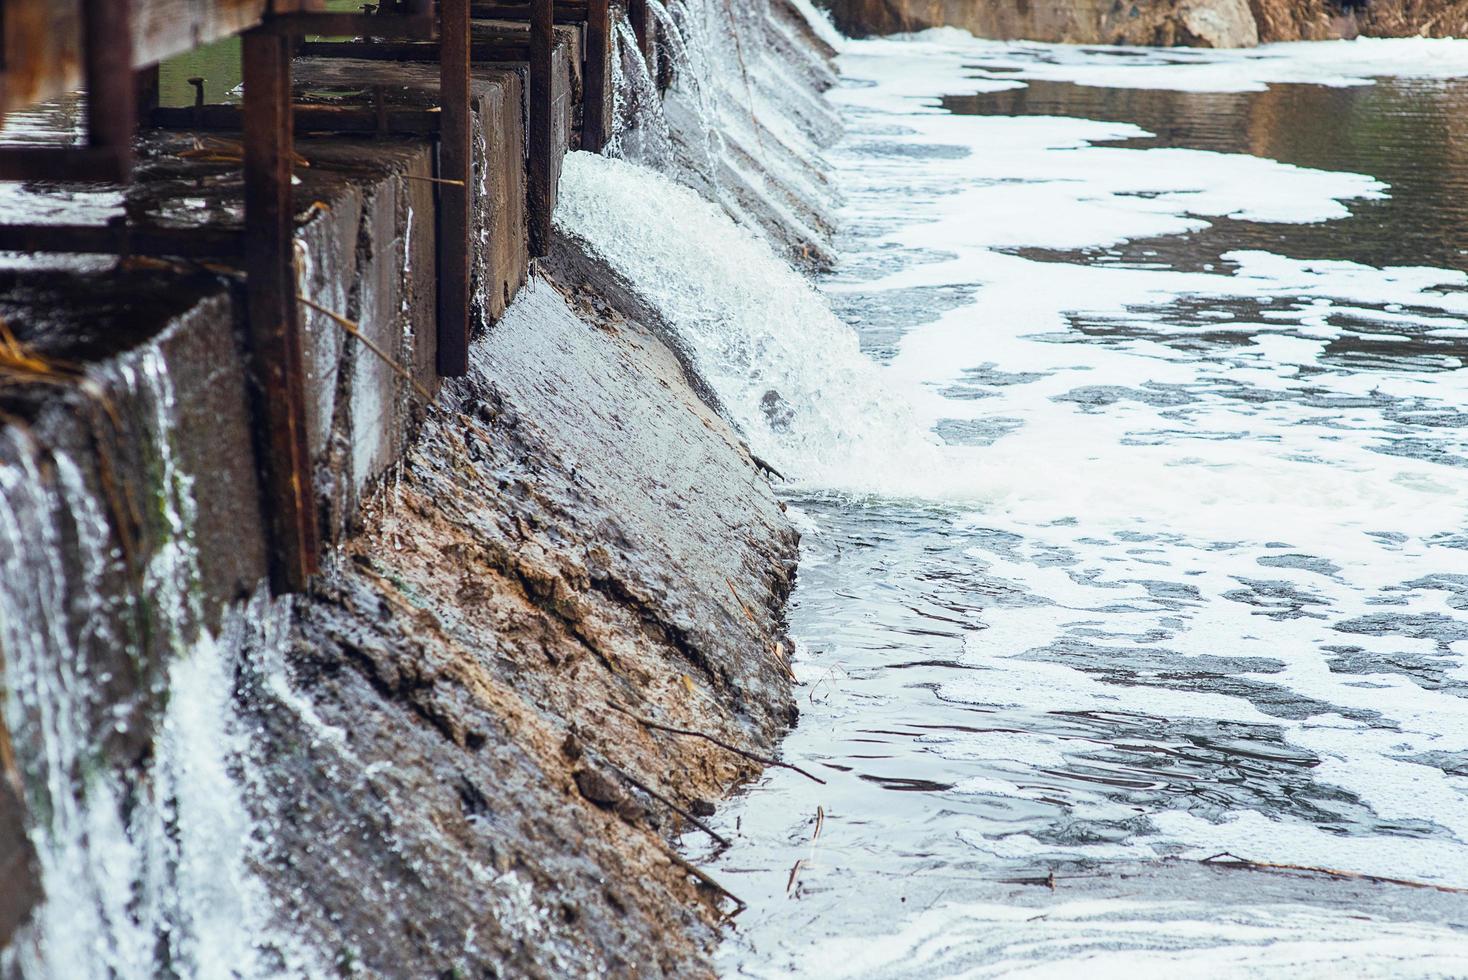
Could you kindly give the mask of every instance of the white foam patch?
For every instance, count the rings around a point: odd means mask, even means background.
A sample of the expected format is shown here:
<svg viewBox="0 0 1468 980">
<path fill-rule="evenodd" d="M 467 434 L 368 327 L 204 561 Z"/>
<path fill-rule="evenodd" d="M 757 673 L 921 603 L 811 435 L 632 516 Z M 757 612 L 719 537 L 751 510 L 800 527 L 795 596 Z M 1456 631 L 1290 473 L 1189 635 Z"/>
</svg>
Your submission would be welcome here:
<svg viewBox="0 0 1468 980">
<path fill-rule="evenodd" d="M 921 66 L 914 64 L 902 88 L 931 97 L 951 92 L 947 78 L 933 86 L 934 75 L 923 70 L 950 71 L 956 64 L 974 84 L 964 85 L 963 91 L 992 91 L 994 86 L 1015 87 L 1024 80 L 1064 81 L 1086 86 L 1195 92 L 1234 93 L 1265 91 L 1270 85 L 1288 83 L 1343 87 L 1370 85 L 1375 77 L 1390 76 L 1437 81 L 1468 76 L 1468 44 L 1456 39 L 1395 39 L 1363 38 L 1347 41 L 1276 43 L 1248 49 L 1215 49 L 1104 47 L 1026 42 L 1017 43 L 981 40 L 959 29 L 941 28 L 906 37 L 854 42 L 848 47 L 845 67 L 858 77 L 865 77 L 863 57 L 921 55 Z"/>
<path fill-rule="evenodd" d="M 1022 923 L 1034 911 L 970 905 L 912 911 L 885 937 L 820 922 L 832 892 L 1019 862 L 1201 858 L 1226 850 L 1257 860 L 1337 868 L 1457 887 L 1468 886 L 1468 782 L 1450 761 L 1468 752 L 1461 691 L 1468 640 L 1440 624 L 1463 624 L 1462 593 L 1420 583 L 1424 575 L 1462 576 L 1468 484 L 1452 457 L 1468 457 L 1468 440 L 1449 424 L 1417 425 L 1402 413 L 1451 420 L 1468 402 L 1468 375 L 1450 354 L 1380 355 L 1364 370 L 1338 349 L 1460 335 L 1468 318 L 1468 274 L 1452 269 L 1293 258 L 1251 247 L 1189 272 L 1141 260 L 1124 267 L 1015 249 L 1092 249 L 1203 230 L 1227 217 L 1286 226 L 1338 221 L 1393 190 L 1373 175 L 1301 168 L 1246 155 L 1126 146 L 1142 128 L 1086 119 L 947 115 L 939 98 L 1019 87 L 1036 78 L 1105 86 L 1247 93 L 1280 81 L 1362 86 L 1381 73 L 1433 81 L 1468 74 L 1468 42 L 1400 41 L 1269 47 L 1250 52 L 1122 51 L 986 42 L 942 30 L 907 39 L 849 42 L 842 56 L 849 138 L 831 154 L 845 189 L 849 250 L 826 289 L 859 310 L 914 312 L 889 361 L 873 374 L 853 373 L 825 397 L 853 407 L 852 381 L 881 385 L 858 395 L 874 403 L 906 402 L 879 438 L 848 441 L 847 487 L 973 505 L 952 527 L 902 511 L 864 544 L 898 556 L 850 575 L 883 574 L 881 584 L 843 581 L 839 552 L 814 577 L 836 597 L 854 596 L 848 625 L 829 594 L 796 596 L 821 608 L 823 634 L 806 636 L 800 675 L 814 687 L 790 756 L 812 766 L 833 762 L 825 788 L 774 775 L 743 811 L 743 828 L 767 849 L 727 858 L 724 872 L 751 870 L 738 891 L 774 899 L 744 920 L 751 944 L 802 975 L 1102 975 L 1463 973 L 1463 936 L 1431 924 L 1353 923 L 1341 909 L 1104 903 Z M 878 447 L 902 427 L 998 421 L 1007 425 L 982 449 L 936 448 L 917 480 L 891 475 Z M 916 659 L 943 645 L 884 603 L 937 605 L 935 637 L 963 633 L 961 662 L 931 664 L 920 683 L 869 655 L 865 677 L 842 677 L 842 645 Z M 903 552 L 910 526 L 925 534 L 995 533 L 1017 543 L 928 560 Z M 803 901 L 785 901 L 789 869 L 818 803 L 830 817 Z M 1258 744 L 1267 759 L 1233 791 L 1207 799 L 1210 779 L 1229 779 L 1232 745 Z M 933 779 L 928 807 L 864 780 L 875 771 Z M 1187 740 L 1218 735 L 1217 759 L 1189 756 Z M 807 952 L 781 938 L 797 917 L 813 935 Z M 989 601 L 993 580 L 1025 602 Z M 1163 762 L 1131 762 L 1132 740 Z M 972 596 L 951 582 L 983 572 Z M 793 464 L 809 487 L 828 476 Z M 1125 720 L 1070 727 L 1076 718 Z M 758 976 L 764 958 L 739 961 Z"/>
<path fill-rule="evenodd" d="M 1046 909 L 986 903 L 944 904 L 917 915 L 894 931 L 813 943 L 800 954 L 794 970 L 745 968 L 749 976 L 908 977 L 930 976 L 1064 978 L 1078 976 L 1172 979 L 1179 976 L 1284 977 L 1346 975 L 1362 977 L 1398 975 L 1406 968 L 1415 976 L 1452 976 L 1468 970 L 1468 940 L 1448 927 L 1386 921 L 1359 912 L 1351 914 L 1277 905 L 1235 907 L 1224 913 L 1203 903 L 1126 901 L 1070 901 Z"/>
</svg>

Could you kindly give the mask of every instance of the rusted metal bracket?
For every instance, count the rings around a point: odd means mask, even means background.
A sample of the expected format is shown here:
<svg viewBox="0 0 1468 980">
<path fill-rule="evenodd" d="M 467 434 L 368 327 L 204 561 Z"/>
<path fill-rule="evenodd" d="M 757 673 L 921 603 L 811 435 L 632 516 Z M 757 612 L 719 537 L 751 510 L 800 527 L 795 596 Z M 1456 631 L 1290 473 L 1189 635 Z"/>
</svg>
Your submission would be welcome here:
<svg viewBox="0 0 1468 980">
<path fill-rule="evenodd" d="M 130 175 L 133 161 L 132 143 L 136 127 L 136 90 L 133 75 L 133 61 L 131 0 L 82 0 L 83 49 L 87 106 L 87 144 L 83 147 L 7 147 L 0 150 L 0 180 L 43 180 L 125 182 Z"/>
<path fill-rule="evenodd" d="M 585 24 L 583 79 L 582 148 L 599 153 L 611 136 L 607 106 L 611 36 L 610 0 L 553 0 L 553 21 L 557 24 Z M 495 2 L 476 0 L 472 5 L 472 16 L 477 19 L 532 20 L 536 0 L 499 0 Z"/>
<path fill-rule="evenodd" d="M 417 13 L 404 15 L 383 13 L 373 14 L 333 12 L 302 12 L 275 15 L 264 22 L 259 29 L 265 32 L 297 37 L 310 35 L 323 36 L 382 37 L 432 39 L 437 36 L 437 23 L 430 14 Z"/>
<path fill-rule="evenodd" d="M 438 310 L 437 365 L 440 376 L 459 377 L 469 373 L 472 202 L 471 25 L 469 0 L 440 0 L 441 34 L 439 44 L 441 123 L 438 162 L 438 236 L 437 240 Z"/>
<path fill-rule="evenodd" d="M 652 32 L 647 0 L 626 0 L 627 6 L 627 15 L 638 43 L 639 49 L 651 70 L 654 52 Z"/>
<path fill-rule="evenodd" d="M 244 257 L 244 242 L 238 231 L 232 229 L 137 227 L 127 225 L 125 218 L 120 216 L 106 225 L 18 224 L 0 225 L 0 251 L 45 253 L 96 254 L 124 256 L 171 256 L 198 259 L 236 260 Z"/>
<path fill-rule="evenodd" d="M 497 19 L 523 21 L 528 20 L 531 14 L 532 0 L 474 0 L 472 7 L 472 16 L 477 19 Z M 588 8 L 592 0 L 554 0 L 554 18 L 556 23 L 567 24 L 584 23 L 588 18 Z"/>
<path fill-rule="evenodd" d="M 322 133 L 376 135 L 437 136 L 441 128 L 441 113 L 431 110 L 391 108 L 384 104 L 368 108 L 296 103 L 292 108 L 295 134 Z M 230 104 L 203 104 L 189 107 L 168 107 L 156 109 L 147 116 L 154 127 L 169 129 L 213 130 L 237 132 L 243 128 L 241 107 Z"/>
<path fill-rule="evenodd" d="M 542 257 L 548 254 L 552 235 L 552 216 L 554 196 L 554 81 L 553 77 L 554 33 L 553 0 L 531 0 L 528 188 L 529 249 L 532 256 Z"/>
<path fill-rule="evenodd" d="M 297 300 L 292 193 L 294 150 L 291 79 L 291 44 L 289 36 L 256 29 L 243 35 L 242 56 L 244 99 L 242 112 L 245 189 L 245 264 L 247 275 L 247 315 L 259 417 L 264 423 L 260 439 L 265 510 L 272 541 L 271 585 L 277 593 L 304 591 L 310 575 L 319 570 L 319 533 L 308 439 L 300 308 Z"/>
</svg>

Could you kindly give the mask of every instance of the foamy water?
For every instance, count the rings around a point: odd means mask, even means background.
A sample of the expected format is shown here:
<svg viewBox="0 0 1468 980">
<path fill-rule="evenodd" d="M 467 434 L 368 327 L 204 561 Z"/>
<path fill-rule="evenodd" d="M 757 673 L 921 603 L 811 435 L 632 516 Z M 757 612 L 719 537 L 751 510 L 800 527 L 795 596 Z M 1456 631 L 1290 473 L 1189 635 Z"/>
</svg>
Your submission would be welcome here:
<svg viewBox="0 0 1468 980">
<path fill-rule="evenodd" d="M 1468 253 L 1451 245 L 1462 215 L 1422 206 L 1426 186 L 1460 187 L 1454 160 L 1436 158 L 1438 131 L 1410 114 L 1428 106 L 1452 119 L 1468 94 L 1468 43 L 1427 41 L 1272 46 L 1249 52 L 1104 50 L 983 42 L 948 31 L 846 46 L 840 102 L 850 133 L 832 156 L 846 200 L 840 266 L 817 294 L 716 209 L 605 160 L 569 164 L 562 222 L 631 279 L 683 335 L 756 450 L 787 474 L 807 543 L 793 614 L 804 717 L 785 754 L 828 779 L 824 787 L 775 771 L 719 822 L 736 843 L 709 868 L 750 904 L 722 955 L 729 973 L 814 976 L 1286 974 L 1456 976 L 1468 969 L 1460 900 L 1448 893 L 1222 871 L 1196 863 L 1216 853 L 1468 887 L 1468 688 L 1467 379 Z M 1314 92 L 1358 94 L 1309 152 L 1273 154 L 1294 127 L 1311 126 Z M 1410 231 L 1387 259 L 1366 245 L 1386 221 Z M 1176 136 L 1193 126 L 1224 131 L 1213 141 Z"/>
</svg>

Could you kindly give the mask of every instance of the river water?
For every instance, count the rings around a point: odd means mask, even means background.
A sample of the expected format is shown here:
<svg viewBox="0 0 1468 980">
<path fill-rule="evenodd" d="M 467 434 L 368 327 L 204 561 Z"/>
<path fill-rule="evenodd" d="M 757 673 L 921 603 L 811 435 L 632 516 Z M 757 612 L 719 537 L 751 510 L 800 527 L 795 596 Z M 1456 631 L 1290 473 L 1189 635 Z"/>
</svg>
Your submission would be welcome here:
<svg viewBox="0 0 1468 980">
<path fill-rule="evenodd" d="M 849 133 L 830 156 L 845 199 L 838 265 L 820 290 L 856 336 L 848 343 L 806 295 L 764 281 L 723 299 L 755 305 L 755 317 L 705 315 L 725 394 L 757 449 L 794 469 L 791 507 L 806 537 L 791 620 L 803 718 L 783 752 L 826 782 L 775 769 L 719 819 L 735 846 L 708 857 L 710 870 L 748 903 L 720 956 L 728 975 L 882 976 L 1115 974 L 1464 975 L 1468 970 L 1468 904 L 1455 892 L 1198 863 L 1215 854 L 1468 888 L 1468 270 L 1468 42 L 1398 41 L 1279 46 L 1246 53 L 1080 48 L 983 42 L 949 31 L 847 45 L 837 92 Z"/>
</svg>

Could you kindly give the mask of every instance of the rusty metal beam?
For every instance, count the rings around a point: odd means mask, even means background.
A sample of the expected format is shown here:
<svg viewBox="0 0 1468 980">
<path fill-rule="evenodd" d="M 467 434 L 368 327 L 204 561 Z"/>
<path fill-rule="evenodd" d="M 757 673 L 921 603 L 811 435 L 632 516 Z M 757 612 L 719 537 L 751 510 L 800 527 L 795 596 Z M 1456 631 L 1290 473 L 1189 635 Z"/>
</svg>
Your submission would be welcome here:
<svg viewBox="0 0 1468 980">
<path fill-rule="evenodd" d="M 626 0 L 628 17 L 637 40 L 639 48 L 646 62 L 651 67 L 653 55 L 653 41 L 647 0 Z"/>
<path fill-rule="evenodd" d="M 0 181 L 118 182 L 123 172 L 117 152 L 110 148 L 17 146 L 0 148 Z"/>
<path fill-rule="evenodd" d="M 136 227 L 120 221 L 105 225 L 17 224 L 0 226 L 0 251 L 85 254 L 171 256 L 198 259 L 238 260 L 244 257 L 244 241 L 239 232 L 231 229 L 195 228 Z"/>
<path fill-rule="evenodd" d="M 417 15 L 368 14 L 337 12 L 305 12 L 271 17 L 262 24 L 260 31 L 295 36 L 313 35 L 318 36 L 387 37 L 407 39 L 434 39 L 437 35 L 437 24 L 431 16 Z"/>
<path fill-rule="evenodd" d="M 297 46 L 297 52 L 303 56 L 334 57 L 380 61 L 436 62 L 440 59 L 438 45 L 412 42 L 339 42 L 303 42 Z M 474 63 L 521 62 L 529 60 L 530 43 L 528 38 L 507 37 L 500 39 L 471 39 L 471 58 Z"/>
<path fill-rule="evenodd" d="M 300 592 L 318 569 L 319 541 L 307 430 L 300 316 L 294 258 L 294 215 L 292 201 L 293 137 L 289 38 L 264 32 L 250 32 L 243 35 L 242 60 L 245 93 L 243 106 L 246 227 L 247 315 L 262 432 L 260 436 L 264 507 L 272 538 L 272 587 L 278 592 Z"/>
<path fill-rule="evenodd" d="M 529 120 L 529 153 L 527 162 L 529 243 L 531 257 L 542 257 L 548 254 L 552 232 L 552 211 L 554 196 L 554 86 L 553 71 L 554 35 L 553 0 L 533 0 L 531 30 Z"/>
<path fill-rule="evenodd" d="M 439 49 L 441 126 L 438 153 L 439 178 L 438 193 L 437 284 L 438 295 L 437 346 L 438 373 L 449 378 L 467 374 L 470 333 L 471 229 L 472 225 L 471 68 L 471 28 L 469 0 L 440 0 L 441 28 Z"/>
<path fill-rule="evenodd" d="M 530 19 L 532 6 L 531 0 L 499 0 L 499 2 L 484 2 L 484 0 L 475 0 L 472 6 L 472 16 L 477 19 L 497 19 L 523 21 Z M 554 9 L 554 18 L 557 23 L 566 24 L 579 24 L 588 20 L 588 0 L 555 0 Z M 590 5 L 594 6 L 596 0 L 591 0 Z"/>
<path fill-rule="evenodd" d="M 436 136 L 441 129 L 441 113 L 426 109 L 372 108 L 296 103 L 292 109 L 295 134 L 324 133 Z M 154 110 L 149 117 L 151 124 L 158 128 L 239 131 L 243 128 L 241 107 L 229 104 L 211 104 L 194 107 L 165 107 Z"/>
<path fill-rule="evenodd" d="M 583 73 L 582 148 L 592 152 L 601 152 L 611 136 L 611 112 L 609 83 L 610 77 L 611 25 L 609 0 L 589 0 L 585 31 L 585 61 Z"/>
</svg>

